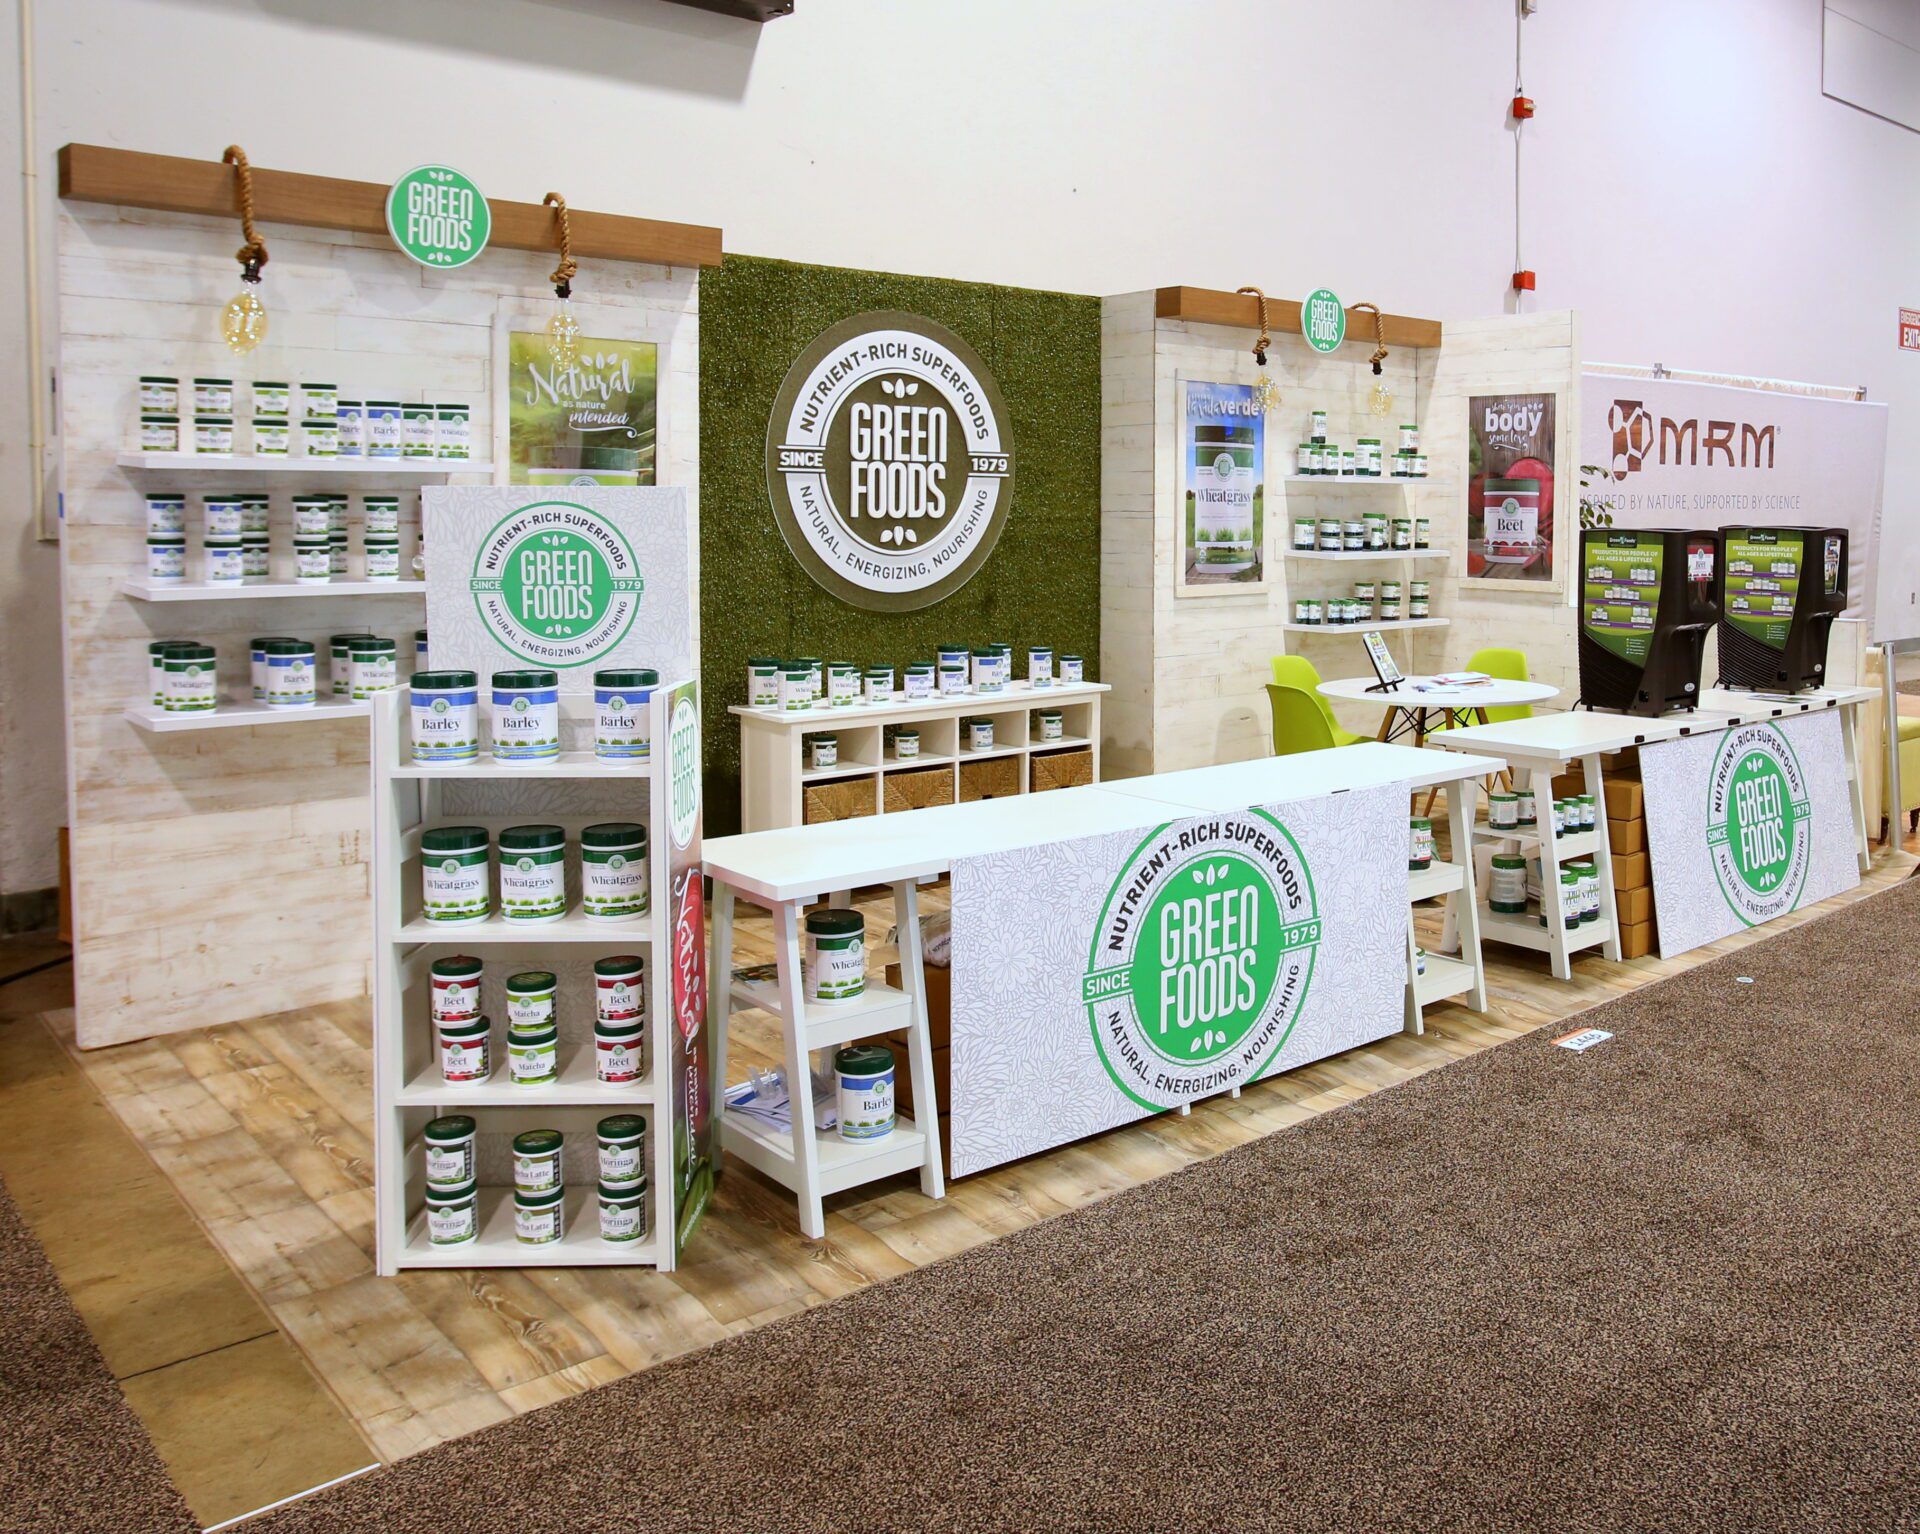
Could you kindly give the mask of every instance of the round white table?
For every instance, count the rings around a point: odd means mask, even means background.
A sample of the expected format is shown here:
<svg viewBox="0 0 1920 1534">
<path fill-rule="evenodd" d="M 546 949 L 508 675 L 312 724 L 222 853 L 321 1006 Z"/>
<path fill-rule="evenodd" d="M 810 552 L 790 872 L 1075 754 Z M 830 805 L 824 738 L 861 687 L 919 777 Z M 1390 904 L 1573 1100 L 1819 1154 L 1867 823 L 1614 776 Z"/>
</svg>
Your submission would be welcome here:
<svg viewBox="0 0 1920 1534">
<path fill-rule="evenodd" d="M 1406 676 L 1393 691 L 1380 690 L 1376 680 L 1366 676 L 1323 681 L 1316 690 L 1329 699 L 1378 707 L 1383 711 L 1378 738 L 1384 742 L 1411 733 L 1415 746 L 1424 746 L 1428 735 L 1445 724 L 1449 713 L 1470 713 L 1475 723 L 1487 724 L 1486 709 L 1541 703 L 1557 697 L 1560 689 L 1541 683 L 1493 679 L 1477 685 L 1444 687 L 1425 676 Z"/>
</svg>

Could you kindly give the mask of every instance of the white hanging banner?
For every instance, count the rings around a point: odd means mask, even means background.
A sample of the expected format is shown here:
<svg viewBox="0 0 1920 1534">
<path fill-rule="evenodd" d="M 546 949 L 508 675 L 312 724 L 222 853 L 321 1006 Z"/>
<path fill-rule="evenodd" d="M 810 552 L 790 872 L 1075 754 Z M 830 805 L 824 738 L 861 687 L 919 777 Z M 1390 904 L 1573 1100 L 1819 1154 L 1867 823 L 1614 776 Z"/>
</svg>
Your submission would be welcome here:
<svg viewBox="0 0 1920 1534">
<path fill-rule="evenodd" d="M 1848 615 L 1865 618 L 1873 635 L 1878 598 L 1891 598 L 1890 571 L 1881 571 L 1879 555 L 1888 419 L 1885 405 L 1765 389 L 1588 371 L 1581 377 L 1581 461 L 1610 473 L 1583 491 L 1583 503 L 1602 506 L 1620 529 L 1669 527 L 1713 529 L 1727 524 L 1844 527 L 1849 531 Z"/>
</svg>

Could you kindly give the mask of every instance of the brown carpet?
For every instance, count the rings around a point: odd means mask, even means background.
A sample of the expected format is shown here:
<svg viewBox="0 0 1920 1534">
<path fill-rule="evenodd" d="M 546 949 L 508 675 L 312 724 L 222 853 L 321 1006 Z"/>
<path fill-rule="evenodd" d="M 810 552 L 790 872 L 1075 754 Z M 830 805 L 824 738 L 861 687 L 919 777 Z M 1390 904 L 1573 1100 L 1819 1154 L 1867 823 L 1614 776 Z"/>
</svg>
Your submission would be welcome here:
<svg viewBox="0 0 1920 1534">
<path fill-rule="evenodd" d="M 1920 971 L 1920 888 L 1910 884 L 1584 1015 L 1618 1037 L 1581 1056 L 1552 1046 L 1553 1028 L 954 1259 L 429 1452 L 263 1521 L 258 1534 L 459 1531 L 1246 1529 L 1361 1531 L 1882 1530 L 1920 1526 Z"/>
<path fill-rule="evenodd" d="M 197 1531 L 199 1526 L 173 1484 L 138 1418 L 127 1404 L 91 1336 L 60 1285 L 52 1266 L 0 1183 L 0 1528 L 11 1534 L 93 1534 L 164 1534 L 168 1531 Z"/>
</svg>

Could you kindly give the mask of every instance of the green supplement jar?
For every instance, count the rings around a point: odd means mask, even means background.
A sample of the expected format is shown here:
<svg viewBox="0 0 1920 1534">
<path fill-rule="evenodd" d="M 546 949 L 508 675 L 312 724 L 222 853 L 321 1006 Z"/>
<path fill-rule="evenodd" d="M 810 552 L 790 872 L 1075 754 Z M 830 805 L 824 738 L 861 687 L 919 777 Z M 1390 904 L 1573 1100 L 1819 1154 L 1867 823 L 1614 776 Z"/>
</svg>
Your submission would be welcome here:
<svg viewBox="0 0 1920 1534">
<path fill-rule="evenodd" d="M 425 1194 L 426 1225 L 430 1244 L 437 1247 L 457 1246 L 476 1240 L 478 1232 L 477 1184 L 470 1181 L 460 1186 L 440 1187 L 429 1184 Z"/>
<path fill-rule="evenodd" d="M 488 869 L 491 847 L 490 834 L 482 827 L 458 826 L 428 829 L 421 834 L 423 918 L 438 924 L 466 924 L 485 920 L 489 913 L 490 882 Z"/>
<path fill-rule="evenodd" d="M 774 657 L 751 657 L 748 662 L 747 683 L 747 706 L 763 708 L 778 707 L 779 701 L 780 661 Z"/>
<path fill-rule="evenodd" d="M 539 1032 L 509 1033 L 507 1044 L 510 1084 L 517 1087 L 551 1085 L 558 1079 L 558 1030 L 549 1028 Z"/>
<path fill-rule="evenodd" d="M 562 1186 L 562 1170 L 561 1165 L 564 1137 L 560 1131 L 548 1129 L 535 1129 L 515 1134 L 512 1143 L 515 1187 L 520 1190 L 536 1192 L 558 1189 Z"/>
<path fill-rule="evenodd" d="M 556 1244 L 563 1238 L 565 1221 L 564 1189 L 557 1186 L 549 1190 L 536 1192 L 525 1189 L 515 1189 L 515 1238 L 522 1244 L 534 1246 Z"/>
<path fill-rule="evenodd" d="M 444 1081 L 452 1086 L 488 1080 L 492 1072 L 490 1020 L 484 1015 L 467 1019 L 450 1019 L 437 1022 L 435 1027 Z"/>
<path fill-rule="evenodd" d="M 481 982 L 484 968 L 482 960 L 470 955 L 448 955 L 432 961 L 430 968 L 430 1014 L 436 1024 L 470 1022 L 481 1015 Z"/>
<path fill-rule="evenodd" d="M 1489 906 L 1492 912 L 1515 915 L 1524 915 L 1527 907 L 1527 876 L 1525 859 L 1517 854 L 1496 854 L 1492 859 Z"/>
<path fill-rule="evenodd" d="M 843 1141 L 870 1142 L 888 1137 L 896 1126 L 894 1057 L 891 1050 L 878 1044 L 857 1044 L 840 1048 L 834 1055 L 837 1096 L 838 1135 Z"/>
<path fill-rule="evenodd" d="M 517 923 L 550 923 L 565 915 L 565 831 L 558 825 L 537 824 L 506 828 L 499 833 L 499 896 L 501 917 Z"/>
<path fill-rule="evenodd" d="M 1431 866 L 1435 848 L 1431 819 L 1426 817 L 1410 817 L 1409 871 L 1423 870 Z"/>
<path fill-rule="evenodd" d="M 191 642 L 177 642 L 167 650 L 163 660 L 166 676 L 164 707 L 166 712 L 194 713 L 215 711 L 217 704 L 216 653 L 212 646 Z"/>
<path fill-rule="evenodd" d="M 645 826 L 637 823 L 613 822 L 588 826 L 581 834 L 582 884 L 582 913 L 590 920 L 603 923 L 631 922 L 645 915 L 649 908 L 648 834 Z"/>
<path fill-rule="evenodd" d="M 511 975 L 506 982 L 507 1014 L 510 1035 L 537 1035 L 557 1030 L 557 976 L 551 971 L 527 970 Z"/>
<path fill-rule="evenodd" d="M 472 1184 L 476 1177 L 475 1154 L 476 1121 L 472 1116 L 461 1114 L 436 1118 L 428 1122 L 423 1131 L 425 1174 L 428 1186 L 459 1187 Z"/>
<path fill-rule="evenodd" d="M 598 1149 L 599 1180 L 602 1185 L 624 1190 L 645 1186 L 647 1180 L 645 1162 L 645 1121 L 637 1115 L 621 1114 L 604 1117 L 596 1126 Z"/>
<path fill-rule="evenodd" d="M 620 1244 L 642 1241 L 646 1237 L 648 1229 L 646 1207 L 647 1185 L 643 1180 L 639 1185 L 623 1188 L 601 1184 L 598 1191 L 600 1235 L 603 1241 Z"/>
<path fill-rule="evenodd" d="M 1488 812 L 1489 826 L 1496 831 L 1515 831 L 1519 823 L 1519 805 L 1517 793 L 1495 792 L 1488 796 L 1489 808 Z"/>
<path fill-rule="evenodd" d="M 806 661 L 788 661 L 781 669 L 778 691 L 779 707 L 786 712 L 804 712 L 813 706 L 811 671 Z"/>
<path fill-rule="evenodd" d="M 865 992 L 864 918 L 858 911 L 841 908 L 827 908 L 809 912 L 805 919 L 805 951 L 803 957 L 804 992 L 808 1001 L 829 1002 L 851 999 Z"/>
</svg>

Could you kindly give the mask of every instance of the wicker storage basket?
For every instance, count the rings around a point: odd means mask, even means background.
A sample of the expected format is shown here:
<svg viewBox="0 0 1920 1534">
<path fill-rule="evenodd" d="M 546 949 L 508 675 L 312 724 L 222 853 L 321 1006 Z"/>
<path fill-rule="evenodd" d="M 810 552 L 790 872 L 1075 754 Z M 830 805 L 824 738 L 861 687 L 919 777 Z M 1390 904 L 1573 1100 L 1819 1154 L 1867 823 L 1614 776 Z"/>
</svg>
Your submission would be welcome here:
<svg viewBox="0 0 1920 1534">
<path fill-rule="evenodd" d="M 874 778 L 869 776 L 810 784 L 803 789 L 803 821 L 808 824 L 872 816 L 877 813 Z"/>
<path fill-rule="evenodd" d="M 959 767 L 959 801 L 964 802 L 1016 795 L 1021 792 L 1021 759 L 1016 756 L 1002 756 L 974 762 L 962 762 Z"/>
<path fill-rule="evenodd" d="M 1091 748 L 1082 748 L 1030 756 L 1030 790 L 1034 792 L 1091 784 L 1093 780 L 1093 762 Z"/>
<path fill-rule="evenodd" d="M 884 808 L 887 814 L 954 802 L 953 770 L 951 766 L 897 771 L 886 774 L 883 783 Z"/>
</svg>

